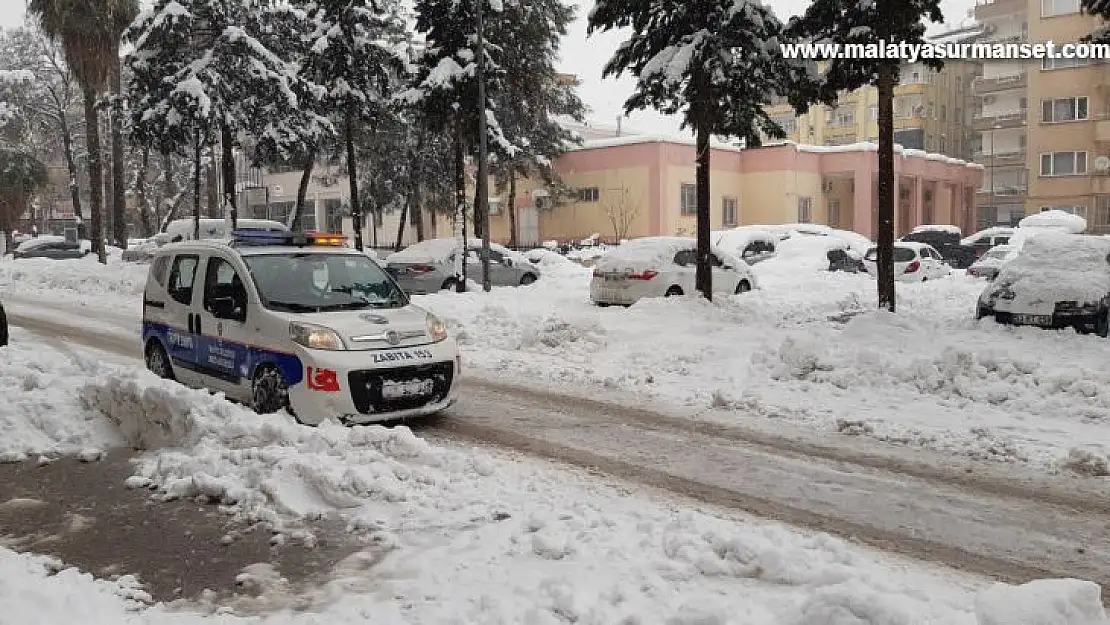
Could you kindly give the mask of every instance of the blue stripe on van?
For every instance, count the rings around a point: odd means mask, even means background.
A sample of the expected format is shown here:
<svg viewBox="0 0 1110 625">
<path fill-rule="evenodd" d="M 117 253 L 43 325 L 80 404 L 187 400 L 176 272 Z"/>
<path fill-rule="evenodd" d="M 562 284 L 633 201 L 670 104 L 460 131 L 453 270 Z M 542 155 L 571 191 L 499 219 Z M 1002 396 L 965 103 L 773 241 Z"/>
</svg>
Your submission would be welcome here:
<svg viewBox="0 0 1110 625">
<path fill-rule="evenodd" d="M 302 361 L 296 355 L 289 352 L 231 340 L 215 336 L 190 334 L 187 329 L 168 324 L 144 321 L 142 334 L 144 346 L 153 338 L 159 340 L 173 361 L 179 365 L 234 382 L 251 378 L 259 365 L 271 364 L 279 369 L 290 388 L 304 380 L 304 369 Z"/>
</svg>

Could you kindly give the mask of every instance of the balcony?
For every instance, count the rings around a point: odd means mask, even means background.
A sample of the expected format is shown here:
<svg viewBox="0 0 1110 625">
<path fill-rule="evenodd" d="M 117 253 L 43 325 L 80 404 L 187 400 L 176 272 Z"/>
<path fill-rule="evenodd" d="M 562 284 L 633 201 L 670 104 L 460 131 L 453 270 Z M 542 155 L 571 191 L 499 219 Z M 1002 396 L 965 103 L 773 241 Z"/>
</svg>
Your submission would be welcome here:
<svg viewBox="0 0 1110 625">
<path fill-rule="evenodd" d="M 999 185 L 994 187 L 993 194 L 991 187 L 981 188 L 977 190 L 977 195 L 980 201 L 989 201 L 992 196 L 998 201 L 1005 201 L 1010 202 L 1020 199 L 1024 199 L 1028 192 L 1028 185 Z"/>
<path fill-rule="evenodd" d="M 977 94 L 983 94 L 1015 89 L 1021 89 L 1027 87 L 1027 73 L 1023 71 L 1014 74 L 998 75 L 987 77 L 977 77 L 972 82 L 972 89 Z"/>
<path fill-rule="evenodd" d="M 1023 126 L 1026 122 L 1027 113 L 1027 109 L 1022 109 L 1017 111 L 1012 111 L 993 113 L 978 113 L 974 115 L 972 125 L 974 130 L 980 132 L 989 131 L 993 129 L 1014 128 Z"/>
<path fill-rule="evenodd" d="M 858 126 L 854 123 L 841 125 L 826 125 L 824 132 L 824 137 L 825 141 L 832 140 L 855 139 L 858 132 Z"/>
<path fill-rule="evenodd" d="M 1027 151 L 1023 149 L 1021 150 L 1013 150 L 1004 152 L 1000 151 L 993 154 L 980 150 L 974 153 L 974 161 L 985 166 L 999 168 L 1003 167 L 1024 166 L 1026 162 Z"/>
<path fill-rule="evenodd" d="M 1026 0 L 980 0 L 974 10 L 974 14 L 977 21 L 982 22 L 994 18 L 1010 15 L 1025 13 L 1027 9 L 1027 4 Z"/>
</svg>

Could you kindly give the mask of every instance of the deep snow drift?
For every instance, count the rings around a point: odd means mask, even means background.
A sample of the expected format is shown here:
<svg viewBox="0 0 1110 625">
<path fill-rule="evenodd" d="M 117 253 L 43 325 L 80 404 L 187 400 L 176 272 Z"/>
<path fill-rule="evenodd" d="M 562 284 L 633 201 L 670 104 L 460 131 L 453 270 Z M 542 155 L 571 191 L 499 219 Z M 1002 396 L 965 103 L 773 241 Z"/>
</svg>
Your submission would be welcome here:
<svg viewBox="0 0 1110 625">
<path fill-rule="evenodd" d="M 195 605 L 153 606 L 134 577 L 101 582 L 48 558 L 0 550 L 0 606 L 12 624 L 79 622 L 90 625 L 255 623 L 280 624 L 428 623 L 551 624 L 571 622 L 600 625 L 619 623 L 787 625 L 1019 624 L 1092 625 L 1105 622 L 1096 584 L 1071 580 L 1044 581 L 1027 587 L 993 586 L 981 580 L 878 555 L 826 535 L 801 533 L 778 525 L 715 512 L 681 500 L 652 499 L 584 474 L 533 461 L 429 444 L 405 427 L 302 427 L 286 417 L 257 415 L 206 393 L 185 389 L 127 365 L 72 363 L 70 357 L 39 345 L 32 351 L 18 346 L 0 349 L 0 375 L 32 368 L 57 381 L 68 375 L 76 382 L 55 387 L 49 432 L 63 432 L 62 423 L 83 421 L 88 437 L 65 435 L 68 444 L 103 442 L 118 427 L 117 441 L 148 449 L 128 484 L 163 498 L 190 497 L 222 504 L 246 520 L 267 520 L 280 529 L 290 521 L 332 517 L 347 520 L 349 531 L 367 536 L 385 558 L 370 564 L 362 554 L 351 557 L 324 586 L 298 598 L 289 596 L 279 580 L 270 580 L 250 610 L 278 610 L 261 620 L 242 614 L 197 615 Z M 39 389 L 9 388 L 5 405 L 16 405 Z M 300 527 L 280 536 L 311 547 L 313 536 Z M 50 449 L 50 434 L 35 437 L 37 446 Z M 265 566 L 248 572 L 265 583 Z"/>
<path fill-rule="evenodd" d="M 495 288 L 492 293 L 444 293 L 414 298 L 446 321 L 459 338 L 471 374 L 595 396 L 601 391 L 679 409 L 692 417 L 773 430 L 785 423 L 832 435 L 858 435 L 905 445 L 999 461 L 1029 463 L 1049 471 L 1070 470 L 1096 475 L 1108 474 L 1106 458 L 1110 448 L 1110 375 L 1105 366 L 1105 341 L 1071 332 L 1007 327 L 973 319 L 976 299 L 986 283 L 957 271 L 949 278 L 922 284 L 899 284 L 899 314 L 876 313 L 874 280 L 868 276 L 827 272 L 822 237 L 800 237 L 781 247 L 778 257 L 754 265 L 760 290 L 708 303 L 692 298 L 646 300 L 630 308 L 596 309 L 588 300 L 590 269 L 546 257 L 543 279 L 528 288 Z M 44 306 L 39 314 L 74 320 L 73 308 L 81 310 L 81 324 L 135 332 L 146 266 L 114 262 L 105 269 L 88 259 L 81 261 L 0 261 L 0 290 L 61 306 L 62 312 Z"/>
</svg>

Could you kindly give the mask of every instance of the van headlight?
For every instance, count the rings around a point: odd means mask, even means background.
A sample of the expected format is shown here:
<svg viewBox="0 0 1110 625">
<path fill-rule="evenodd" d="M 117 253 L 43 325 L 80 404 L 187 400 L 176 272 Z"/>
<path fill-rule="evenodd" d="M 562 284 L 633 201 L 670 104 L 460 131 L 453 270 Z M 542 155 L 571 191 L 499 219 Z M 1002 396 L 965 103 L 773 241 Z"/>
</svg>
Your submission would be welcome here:
<svg viewBox="0 0 1110 625">
<path fill-rule="evenodd" d="M 447 329 L 444 323 L 434 315 L 429 313 L 427 317 L 427 330 L 430 337 L 433 342 L 441 342 L 447 338 Z"/>
<path fill-rule="evenodd" d="M 341 337 L 334 330 L 321 326 L 299 322 L 291 322 L 290 327 L 290 336 L 292 341 L 307 348 L 323 350 L 340 351 L 347 349 Z"/>
</svg>

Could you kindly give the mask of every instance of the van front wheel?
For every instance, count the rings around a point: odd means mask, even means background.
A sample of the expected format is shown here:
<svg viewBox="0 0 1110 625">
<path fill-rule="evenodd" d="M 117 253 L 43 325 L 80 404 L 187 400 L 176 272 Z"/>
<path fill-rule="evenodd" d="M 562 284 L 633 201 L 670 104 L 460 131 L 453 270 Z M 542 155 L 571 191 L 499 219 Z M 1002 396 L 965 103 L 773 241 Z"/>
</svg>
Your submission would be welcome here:
<svg viewBox="0 0 1110 625">
<path fill-rule="evenodd" d="M 161 344 L 156 341 L 152 341 L 148 346 L 146 350 L 145 358 L 147 369 L 160 378 L 170 380 L 174 379 L 173 370 L 168 356 Z"/>
<path fill-rule="evenodd" d="M 256 374 L 252 383 L 252 408 L 260 414 L 272 414 L 289 407 L 288 384 L 279 370 L 272 366 L 263 366 Z"/>
</svg>

